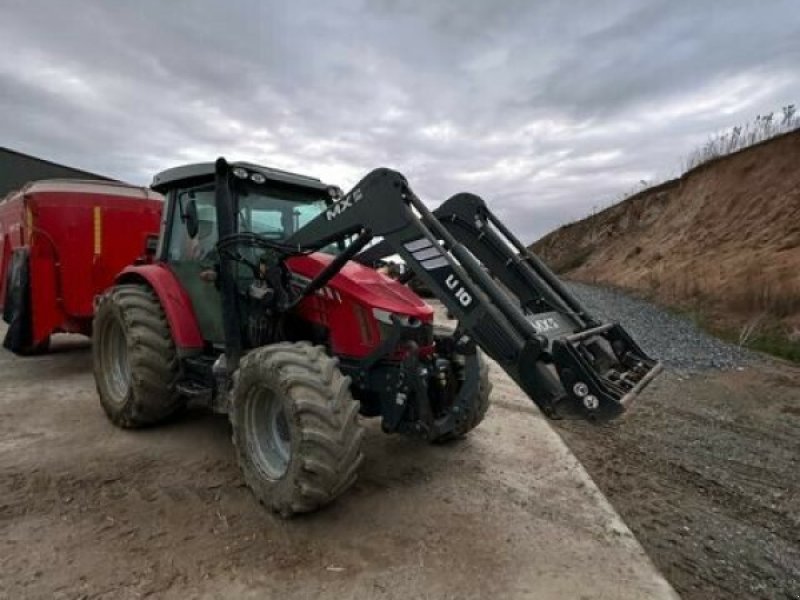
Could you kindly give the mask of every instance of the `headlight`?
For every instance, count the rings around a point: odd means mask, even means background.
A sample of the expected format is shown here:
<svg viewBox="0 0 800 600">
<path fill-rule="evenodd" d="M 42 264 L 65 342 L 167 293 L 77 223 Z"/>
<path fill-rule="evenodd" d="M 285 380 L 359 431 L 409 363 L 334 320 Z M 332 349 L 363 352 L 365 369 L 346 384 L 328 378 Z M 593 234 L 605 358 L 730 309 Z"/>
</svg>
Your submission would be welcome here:
<svg viewBox="0 0 800 600">
<path fill-rule="evenodd" d="M 395 320 L 399 321 L 400 324 L 405 327 L 418 327 L 422 322 L 416 317 L 399 314 L 377 308 L 373 308 L 373 316 L 380 322 L 389 325 L 393 325 Z"/>
<path fill-rule="evenodd" d="M 579 382 L 574 385 L 573 390 L 574 394 L 579 398 L 583 398 L 589 394 L 589 389 L 587 385 L 583 382 Z"/>
<path fill-rule="evenodd" d="M 399 314 L 377 308 L 373 308 L 373 315 L 378 322 L 379 329 L 382 341 L 386 339 L 391 335 L 394 330 L 393 316 L 403 330 L 400 341 L 412 341 L 416 342 L 418 346 L 427 347 L 433 345 L 433 324 L 430 322 L 423 322 L 417 317 Z"/>
</svg>

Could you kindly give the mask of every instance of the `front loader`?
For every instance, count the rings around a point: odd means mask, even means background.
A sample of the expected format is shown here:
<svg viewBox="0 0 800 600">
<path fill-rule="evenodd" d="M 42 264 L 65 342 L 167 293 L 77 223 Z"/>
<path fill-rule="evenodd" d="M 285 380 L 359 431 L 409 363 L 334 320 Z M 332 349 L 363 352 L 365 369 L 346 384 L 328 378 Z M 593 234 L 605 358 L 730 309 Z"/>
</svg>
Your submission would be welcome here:
<svg viewBox="0 0 800 600">
<path fill-rule="evenodd" d="M 661 365 L 646 356 L 618 323 L 602 323 L 589 314 L 549 270 L 517 240 L 476 195 L 458 194 L 432 212 L 416 197 L 403 175 L 388 169 L 373 170 L 347 194 L 315 179 L 246 163 L 229 164 L 222 158 L 214 164 L 186 165 L 157 174 L 151 187 L 166 196 L 160 244 L 153 263 L 128 267 L 99 302 L 94 325 L 94 371 L 101 402 L 112 422 L 124 427 L 147 426 L 167 418 L 192 398 L 230 416 L 238 458 L 247 483 L 261 502 L 284 516 L 311 511 L 329 502 L 353 484 L 361 458 L 362 429 L 357 416 L 380 417 L 383 430 L 442 443 L 465 435 L 481 422 L 489 406 L 491 385 L 483 352 L 498 362 L 548 417 L 576 416 L 600 420 L 617 417 L 659 371 Z M 410 276 L 420 279 L 458 321 L 454 331 L 433 327 L 433 310 L 406 285 Z M 372 267 L 391 254 L 403 258 L 409 273 L 396 282 Z"/>
</svg>

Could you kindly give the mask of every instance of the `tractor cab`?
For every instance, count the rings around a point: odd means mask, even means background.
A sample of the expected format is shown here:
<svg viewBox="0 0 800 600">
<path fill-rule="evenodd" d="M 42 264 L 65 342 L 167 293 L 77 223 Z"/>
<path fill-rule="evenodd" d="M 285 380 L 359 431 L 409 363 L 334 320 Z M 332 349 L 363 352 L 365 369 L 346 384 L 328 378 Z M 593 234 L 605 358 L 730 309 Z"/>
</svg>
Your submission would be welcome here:
<svg viewBox="0 0 800 600">
<path fill-rule="evenodd" d="M 158 260 L 169 265 L 190 297 L 204 340 L 220 349 L 225 345 L 224 311 L 219 282 L 221 256 L 217 246 L 220 240 L 239 234 L 252 234 L 279 244 L 324 210 L 338 193 L 338 189 L 324 184 L 319 179 L 246 163 L 232 163 L 226 193 L 218 191 L 213 162 L 178 167 L 161 172 L 154 177 L 151 187 L 166 197 Z M 237 244 L 227 250 L 238 259 L 233 268 L 237 289 L 246 289 L 262 267 L 263 252 L 249 245 Z M 335 245 L 325 250 L 331 252 L 337 249 Z M 218 206 L 220 201 L 227 205 Z"/>
<path fill-rule="evenodd" d="M 287 243 L 310 222 L 335 205 L 342 191 L 317 179 L 245 163 L 226 163 L 220 174 L 213 163 L 177 167 L 154 176 L 152 187 L 167 197 L 161 245 L 156 258 L 170 268 L 189 297 L 205 344 L 212 354 L 223 352 L 235 362 L 248 350 L 283 340 L 307 340 L 324 345 L 345 360 L 359 360 L 373 353 L 387 337 L 392 327 L 390 315 L 397 315 L 414 326 L 407 334 L 423 344 L 423 352 L 432 350 L 432 309 L 409 289 L 373 269 L 348 260 L 353 248 L 346 251 L 353 237 L 343 236 L 331 241 L 322 237 L 304 245 Z M 303 290 L 325 270 L 329 270 L 332 277 L 310 295 Z M 334 273 L 330 264 L 340 262 Z"/>
</svg>

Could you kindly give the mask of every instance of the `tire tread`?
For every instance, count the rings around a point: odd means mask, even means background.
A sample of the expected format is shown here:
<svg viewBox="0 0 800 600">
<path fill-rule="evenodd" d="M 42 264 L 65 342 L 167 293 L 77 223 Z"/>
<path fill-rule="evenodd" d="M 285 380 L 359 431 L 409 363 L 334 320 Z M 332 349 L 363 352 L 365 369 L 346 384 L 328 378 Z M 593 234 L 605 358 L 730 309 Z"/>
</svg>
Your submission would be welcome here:
<svg viewBox="0 0 800 600">
<path fill-rule="evenodd" d="M 177 354 L 168 323 L 158 298 L 149 286 L 142 284 L 123 284 L 113 288 L 100 299 L 93 325 L 95 336 L 93 343 L 93 356 L 95 380 L 101 403 L 110 420 L 122 428 L 135 428 L 153 425 L 170 417 L 181 408 L 185 402 L 176 392 L 175 387 L 179 372 Z M 126 340 L 131 377 L 131 386 L 124 402 L 118 403 L 112 400 L 104 380 L 101 336 L 107 334 L 104 326 L 106 319 L 119 319 Z"/>
<path fill-rule="evenodd" d="M 233 428 L 233 440 L 245 480 L 261 503 L 284 517 L 315 510 L 331 502 L 355 482 L 357 470 L 363 459 L 361 448 L 363 430 L 358 420 L 359 406 L 350 393 L 350 378 L 342 375 L 336 358 L 329 357 L 324 348 L 307 342 L 289 343 L 284 342 L 253 350 L 242 359 L 233 396 L 233 405 L 230 412 Z M 244 424 L 248 390 L 257 383 L 267 384 L 278 394 L 291 404 L 290 410 L 296 429 L 287 473 L 280 479 L 272 480 L 262 474 L 250 457 L 248 431 Z"/>
</svg>

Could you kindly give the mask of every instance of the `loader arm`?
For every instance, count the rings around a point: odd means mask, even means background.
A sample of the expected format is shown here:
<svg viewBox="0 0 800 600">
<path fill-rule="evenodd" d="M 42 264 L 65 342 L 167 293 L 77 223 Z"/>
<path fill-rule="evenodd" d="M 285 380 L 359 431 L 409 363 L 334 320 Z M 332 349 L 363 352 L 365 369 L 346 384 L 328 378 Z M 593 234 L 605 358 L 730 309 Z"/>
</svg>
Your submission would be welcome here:
<svg viewBox="0 0 800 600">
<path fill-rule="evenodd" d="M 435 215 L 455 238 L 467 246 L 495 277 L 516 296 L 522 309 L 533 314 L 549 311 L 557 311 L 569 316 L 577 326 L 588 328 L 599 324 L 569 291 L 548 267 L 522 244 L 488 208 L 482 198 L 470 193 L 461 193 L 452 197 L 434 211 Z"/>
<path fill-rule="evenodd" d="M 488 210 L 480 197 L 464 194 L 453 197 L 433 214 L 414 194 L 404 176 L 390 169 L 377 169 L 365 176 L 353 189 L 284 242 L 299 248 L 317 248 L 349 238 L 352 244 L 309 284 L 300 295 L 307 295 L 324 284 L 375 236 L 383 240 L 358 256 L 359 263 L 381 254 L 397 254 L 459 321 L 458 332 L 471 338 L 519 384 L 547 416 L 556 417 L 577 412 L 587 417 L 615 418 L 655 375 L 661 366 L 646 356 L 620 326 L 614 323 L 602 325 L 590 316 L 539 259 L 530 254 Z"/>
<path fill-rule="evenodd" d="M 528 250 L 489 210 L 482 198 L 470 193 L 461 193 L 452 197 L 432 212 L 457 241 L 465 245 L 498 281 L 514 294 L 523 311 L 535 313 L 558 311 L 571 317 L 578 326 L 589 327 L 599 324 L 540 259 Z M 355 260 L 366 265 L 372 265 L 382 259 L 395 253 L 391 244 L 383 241 L 356 255 Z"/>
</svg>

